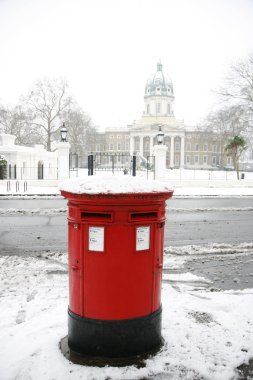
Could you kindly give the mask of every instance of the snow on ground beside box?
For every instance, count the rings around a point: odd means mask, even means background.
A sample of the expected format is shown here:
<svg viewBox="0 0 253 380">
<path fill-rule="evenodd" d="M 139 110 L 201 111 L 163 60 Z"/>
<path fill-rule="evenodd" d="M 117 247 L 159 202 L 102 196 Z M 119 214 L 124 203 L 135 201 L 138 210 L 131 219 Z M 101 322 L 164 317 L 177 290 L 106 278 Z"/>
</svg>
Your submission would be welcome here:
<svg viewBox="0 0 253 380">
<path fill-rule="evenodd" d="M 137 193 L 163 192 L 167 192 L 171 191 L 170 187 L 166 184 L 162 182 L 156 181 L 149 181 L 142 178 L 125 175 L 120 178 L 118 176 L 108 175 L 104 175 L 102 176 L 91 176 L 87 178 L 83 179 L 72 179 L 67 181 L 60 184 L 59 189 L 72 193 L 77 194 L 114 194 Z"/>
<path fill-rule="evenodd" d="M 212 293 L 206 290 L 196 291 L 190 286 L 182 291 L 174 283 L 164 282 L 162 295 L 163 311 L 163 321 L 162 334 L 166 342 L 157 355 L 146 360 L 143 368 L 131 366 L 121 368 L 108 366 L 103 368 L 81 366 L 73 364 L 63 357 L 58 347 L 58 343 L 67 333 L 68 278 L 67 271 L 67 257 L 58 253 L 50 253 L 50 255 L 33 258 L 10 256 L 0 257 L 0 279 L 1 283 L 0 298 L 1 317 L 0 322 L 0 380 L 26 380 L 30 379 L 43 380 L 50 379 L 59 380 L 82 379 L 105 380 L 130 380 L 147 378 L 152 379 L 192 379 L 227 380 L 235 375 L 234 370 L 237 366 L 253 357 L 253 289 Z M 184 278 L 189 281 L 189 274 Z M 184 279 L 182 274 L 180 281 Z"/>
<path fill-rule="evenodd" d="M 205 186 L 199 187 L 191 187 L 189 186 L 175 187 L 173 197 L 212 197 L 221 196 L 219 197 L 237 196 L 241 197 L 242 196 L 253 196 L 253 187 L 248 187 L 246 184 L 245 187 L 236 187 L 235 188 L 233 184 L 230 184 L 230 187 L 225 187 L 215 186 L 215 182 L 214 182 L 212 187 L 203 187 Z"/>
<path fill-rule="evenodd" d="M 211 281 L 203 277 L 197 276 L 189 272 L 186 273 L 170 274 L 167 273 L 163 274 L 163 280 L 168 280 L 172 282 L 178 282 L 182 281 L 185 282 L 189 282 L 191 283 L 196 281 L 199 282 L 207 283 L 212 283 Z"/>
<path fill-rule="evenodd" d="M 173 255 L 168 258 L 166 254 L 175 255 L 173 256 L 190 255 L 222 255 L 226 254 L 231 255 L 237 254 L 237 258 L 241 253 L 241 255 L 251 255 L 253 251 L 253 243 L 249 242 L 238 243 L 240 244 L 216 243 L 210 243 L 203 245 L 196 245 L 174 246 L 164 247 L 165 256 L 164 261 L 165 266 L 169 264 Z"/>
</svg>

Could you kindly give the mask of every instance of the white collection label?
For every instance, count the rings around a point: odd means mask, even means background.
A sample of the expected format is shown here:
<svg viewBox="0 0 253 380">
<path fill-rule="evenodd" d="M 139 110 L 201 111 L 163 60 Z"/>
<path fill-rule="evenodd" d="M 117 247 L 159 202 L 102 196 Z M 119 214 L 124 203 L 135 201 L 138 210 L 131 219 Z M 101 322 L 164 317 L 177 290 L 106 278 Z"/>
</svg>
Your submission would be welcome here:
<svg viewBox="0 0 253 380">
<path fill-rule="evenodd" d="M 141 227 L 137 227 L 136 240 L 136 249 L 137 251 L 144 250 L 148 250 L 150 247 L 150 226 L 143 226 Z"/>
<path fill-rule="evenodd" d="M 96 251 L 103 252 L 104 250 L 104 227 L 89 227 L 89 250 L 92 251 Z"/>
</svg>

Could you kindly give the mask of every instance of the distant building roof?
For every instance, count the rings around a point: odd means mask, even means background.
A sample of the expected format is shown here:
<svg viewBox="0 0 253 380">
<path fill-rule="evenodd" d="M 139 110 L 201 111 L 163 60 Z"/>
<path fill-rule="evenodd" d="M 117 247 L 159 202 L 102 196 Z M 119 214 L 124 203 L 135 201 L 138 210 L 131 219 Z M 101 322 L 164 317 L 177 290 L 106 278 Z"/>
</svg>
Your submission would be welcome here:
<svg viewBox="0 0 253 380">
<path fill-rule="evenodd" d="M 147 81 L 145 89 L 145 97 L 152 96 L 165 96 L 174 97 L 173 94 L 173 87 L 172 82 L 170 78 L 164 75 L 162 68 L 162 66 L 161 61 L 158 61 L 157 65 L 157 69 L 155 73 L 150 76 Z"/>
</svg>

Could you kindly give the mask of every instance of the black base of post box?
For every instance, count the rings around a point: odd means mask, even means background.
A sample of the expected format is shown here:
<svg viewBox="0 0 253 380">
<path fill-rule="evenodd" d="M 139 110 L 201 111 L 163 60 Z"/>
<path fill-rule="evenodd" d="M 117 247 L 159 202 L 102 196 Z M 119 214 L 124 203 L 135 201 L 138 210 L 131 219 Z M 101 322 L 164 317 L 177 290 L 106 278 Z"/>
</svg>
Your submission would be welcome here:
<svg viewBox="0 0 253 380">
<path fill-rule="evenodd" d="M 115 358 L 131 356 L 148 352 L 162 345 L 161 328 L 161 308 L 148 316 L 125 320 L 115 320 L 111 321 L 86 318 L 73 313 L 69 309 L 68 314 L 68 340 L 69 348 L 75 353 L 80 354 Z"/>
</svg>

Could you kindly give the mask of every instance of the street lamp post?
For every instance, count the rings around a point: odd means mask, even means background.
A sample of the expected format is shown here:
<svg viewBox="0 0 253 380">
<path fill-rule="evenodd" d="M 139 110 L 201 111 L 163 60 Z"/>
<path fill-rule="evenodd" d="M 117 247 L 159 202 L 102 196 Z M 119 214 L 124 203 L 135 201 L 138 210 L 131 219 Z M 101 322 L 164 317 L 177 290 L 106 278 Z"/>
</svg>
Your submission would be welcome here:
<svg viewBox="0 0 253 380">
<path fill-rule="evenodd" d="M 65 126 L 65 123 L 63 123 L 63 124 L 60 131 L 61 138 L 61 142 L 67 142 L 67 134 L 68 132 Z"/>
<path fill-rule="evenodd" d="M 157 141 L 158 145 L 162 145 L 164 142 L 164 133 L 162 131 L 161 126 L 159 126 L 159 130 L 157 135 L 156 136 Z"/>
<path fill-rule="evenodd" d="M 157 143 L 153 148 L 153 153 L 155 157 L 155 173 L 154 178 L 159 180 L 160 179 L 164 179 L 166 175 L 166 155 L 167 147 L 164 143 L 164 133 L 162 132 L 162 128 L 163 127 L 159 126 L 159 130 L 157 135 L 156 136 Z"/>
</svg>

